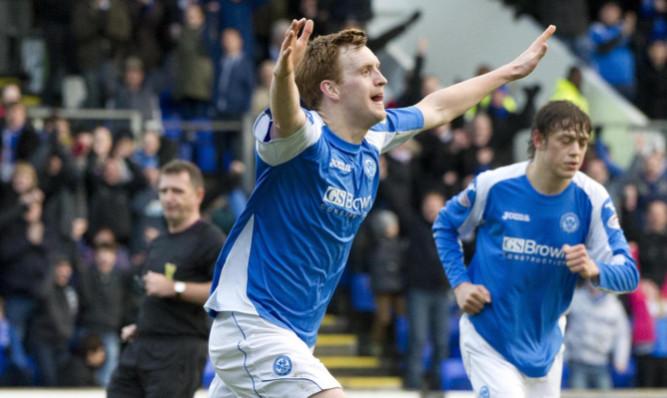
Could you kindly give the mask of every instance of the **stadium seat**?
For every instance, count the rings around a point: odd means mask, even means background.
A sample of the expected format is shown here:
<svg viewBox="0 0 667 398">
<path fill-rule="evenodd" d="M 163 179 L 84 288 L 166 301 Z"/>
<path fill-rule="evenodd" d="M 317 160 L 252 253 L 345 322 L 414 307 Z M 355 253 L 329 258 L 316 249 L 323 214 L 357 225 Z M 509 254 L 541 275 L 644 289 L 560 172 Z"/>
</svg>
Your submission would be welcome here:
<svg viewBox="0 0 667 398">
<path fill-rule="evenodd" d="M 354 310 L 361 312 L 375 312 L 376 309 L 373 294 L 371 288 L 370 274 L 366 273 L 353 273 L 351 280 L 351 303 Z"/>
<path fill-rule="evenodd" d="M 440 365 L 441 367 L 441 383 L 442 387 L 445 391 L 458 390 L 472 390 L 471 384 L 466 374 L 462 360 L 459 358 L 450 358 L 442 361 Z"/>
<path fill-rule="evenodd" d="M 202 387 L 206 389 L 209 387 L 215 375 L 215 371 L 213 366 L 210 360 L 210 358 L 207 358 L 207 361 L 205 366 L 203 375 L 202 380 Z"/>
</svg>

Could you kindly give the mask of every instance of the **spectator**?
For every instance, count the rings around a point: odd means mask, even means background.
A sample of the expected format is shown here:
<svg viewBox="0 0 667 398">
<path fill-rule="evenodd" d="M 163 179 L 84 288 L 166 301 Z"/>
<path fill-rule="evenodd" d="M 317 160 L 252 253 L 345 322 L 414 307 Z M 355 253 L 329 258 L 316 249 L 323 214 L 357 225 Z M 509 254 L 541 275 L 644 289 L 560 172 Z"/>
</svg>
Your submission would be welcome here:
<svg viewBox="0 0 667 398">
<path fill-rule="evenodd" d="M 106 386 L 110 380 L 111 374 L 117 365 L 120 352 L 120 329 L 130 316 L 131 293 L 130 288 L 132 284 L 129 273 L 122 271 L 116 267 L 116 247 L 110 244 L 100 244 L 95 249 L 95 262 L 94 267 L 82 270 L 80 282 L 81 298 L 80 334 L 84 335 L 94 333 L 102 339 L 106 354 L 106 360 L 100 370 L 99 375 L 98 385 Z"/>
<path fill-rule="evenodd" d="M 582 83 L 583 77 L 580 67 L 573 66 L 569 68 L 566 78 L 562 78 L 557 81 L 553 93 L 550 98 L 551 101 L 560 100 L 567 100 L 575 104 L 583 111 L 588 114 L 589 112 L 589 105 L 588 101 L 582 92 Z"/>
<path fill-rule="evenodd" d="M 98 386 L 98 373 L 100 369 L 106 361 L 106 351 L 102 340 L 97 335 L 89 334 L 79 340 L 67 365 L 61 369 L 61 374 L 59 378 L 62 387 L 93 387 Z"/>
<path fill-rule="evenodd" d="M 152 120 L 161 121 L 162 117 L 158 98 L 152 86 L 145 83 L 145 72 L 142 60 L 137 57 L 130 57 L 126 59 L 125 64 L 123 83 L 116 93 L 113 103 L 113 108 L 118 109 L 129 109 L 139 111 L 144 121 L 150 121 Z"/>
<path fill-rule="evenodd" d="M 15 163 L 19 160 L 30 161 L 32 155 L 39 146 L 39 137 L 27 119 L 26 109 L 24 105 L 20 103 L 10 103 L 5 109 L 5 119 L 0 121 L 0 131 L 2 135 L 2 140 L 0 143 L 0 156 L 1 160 L 0 167 L 0 181 L 5 182 L 9 181 L 12 175 Z"/>
<path fill-rule="evenodd" d="M 146 182 L 141 171 L 132 161 L 109 158 L 104 165 L 102 178 L 95 185 L 90 199 L 89 212 L 90 232 L 94 234 L 101 228 L 106 227 L 110 228 L 119 242 L 125 245 L 130 243 L 133 222 L 130 204 L 136 193 L 145 187 Z M 124 182 L 121 167 L 122 165 L 128 168 L 129 175 Z"/>
<path fill-rule="evenodd" d="M 5 315 L 16 331 L 21 341 L 25 339 L 30 319 L 34 316 L 40 286 L 45 275 L 48 256 L 48 251 L 44 242 L 45 234 L 42 213 L 43 194 L 38 188 L 37 174 L 31 165 L 24 162 L 17 162 L 10 185 L 2 185 L 0 203 L 0 265 L 0 294 L 5 300 Z"/>
<path fill-rule="evenodd" d="M 90 108 L 98 108 L 103 106 L 107 98 L 111 98 L 114 90 L 116 75 L 119 65 L 125 54 L 126 47 L 131 37 L 132 24 L 126 2 L 122 0 L 76 0 L 72 12 L 72 30 L 76 44 L 78 65 L 82 72 L 86 88 L 86 98 L 84 105 Z"/>
<path fill-rule="evenodd" d="M 251 108 L 251 114 L 253 118 L 256 118 L 260 113 L 269 108 L 270 102 L 270 86 L 273 75 L 273 70 L 275 67 L 275 62 L 269 59 L 267 59 L 261 63 L 258 69 L 258 84 L 256 86 L 252 95 Z"/>
<path fill-rule="evenodd" d="M 53 387 L 62 385 L 58 376 L 59 369 L 66 365 L 70 358 L 69 342 L 74 335 L 75 324 L 79 308 L 79 298 L 77 293 L 70 283 L 74 269 L 67 258 L 61 258 L 56 261 L 55 266 L 51 268 L 51 272 L 39 294 L 39 300 L 37 314 L 31 329 L 31 348 L 34 353 L 38 368 L 40 385 Z"/>
<path fill-rule="evenodd" d="M 33 378 L 32 371 L 29 364 L 27 355 L 25 354 L 22 341 L 14 327 L 5 316 L 5 304 L 4 299 L 0 296 L 0 387 L 22 386 L 31 385 Z"/>
<path fill-rule="evenodd" d="M 370 336 L 372 346 L 371 351 L 378 358 L 391 358 L 394 354 L 388 332 L 394 318 L 405 314 L 405 303 L 403 295 L 404 285 L 404 265 L 406 245 L 399 236 L 400 229 L 398 217 L 392 212 L 388 210 L 380 210 L 372 217 L 371 222 L 375 244 L 370 254 L 370 266 L 371 288 L 373 292 L 376 309 Z"/>
<path fill-rule="evenodd" d="M 667 274 L 667 265 L 664 260 L 667 259 L 667 203 L 660 200 L 649 202 L 646 213 L 646 226 L 645 230 L 639 237 L 637 242 L 639 249 L 639 260 L 641 267 L 641 278 L 652 281 L 657 286 L 663 286 L 665 283 L 665 277 Z"/>
<path fill-rule="evenodd" d="M 188 119 L 206 116 L 208 103 L 211 98 L 213 82 L 213 65 L 205 44 L 204 31 L 204 15 L 200 6 L 196 4 L 190 4 L 187 8 L 184 17 L 185 22 L 176 46 L 176 73 L 174 85 L 174 99 L 180 103 L 183 117 Z"/>
<path fill-rule="evenodd" d="M 223 49 L 223 53 L 216 70 L 216 88 L 214 102 L 217 119 L 228 121 L 240 122 L 244 114 L 250 110 L 252 95 L 255 85 L 254 66 L 251 58 L 247 57 L 243 51 L 243 41 L 239 31 L 233 28 L 226 28 L 221 35 L 221 45 Z M 215 135 L 218 157 L 218 171 L 223 168 L 223 157 L 235 159 L 240 159 L 240 130 L 231 130 Z"/>
<path fill-rule="evenodd" d="M 545 25 L 553 24 L 558 27 L 555 36 L 562 40 L 570 50 L 574 54 L 580 58 L 583 62 L 588 64 L 590 61 L 591 49 L 592 45 L 587 33 L 590 23 L 589 17 L 588 2 L 585 0 L 538 0 L 538 9 L 540 22 Z"/>
<path fill-rule="evenodd" d="M 175 2 L 168 0 L 131 0 L 129 4 L 129 11 L 132 22 L 132 39 L 129 45 L 128 55 L 139 57 L 143 65 L 143 71 L 150 77 L 155 68 L 159 67 L 164 63 L 165 54 L 175 45 L 170 30 L 173 25 L 178 22 L 178 10 Z"/>
<path fill-rule="evenodd" d="M 627 368 L 630 356 L 631 340 L 629 322 L 624 309 L 618 297 L 603 292 L 596 288 L 589 282 L 583 282 L 575 291 L 567 318 L 567 327 L 565 331 L 565 357 L 568 364 L 570 388 L 577 389 L 613 389 L 613 384 L 611 376 L 609 359 L 612 358 L 613 369 L 622 374 Z"/>
<path fill-rule="evenodd" d="M 613 86 L 625 97 L 634 103 L 636 92 L 635 59 L 630 46 L 630 39 L 635 30 L 636 20 L 636 14 L 628 12 L 624 17 L 620 5 L 617 1 L 606 1 L 599 11 L 599 21 L 592 24 L 589 30 L 589 36 L 593 43 L 592 61 L 593 65 L 604 79 Z"/>
<path fill-rule="evenodd" d="M 638 82 L 639 86 L 638 95 L 638 106 L 645 112 L 647 116 L 653 119 L 667 119 L 667 42 L 657 40 L 648 45 L 646 52 L 648 59 L 641 64 L 638 73 Z"/>
<path fill-rule="evenodd" d="M 15 84 L 8 84 L 3 88 L 2 92 L 2 96 L 0 106 L 0 119 L 4 119 L 6 116 L 6 111 L 8 107 L 12 104 L 21 102 L 22 98 L 21 90 L 19 86 Z"/>
</svg>

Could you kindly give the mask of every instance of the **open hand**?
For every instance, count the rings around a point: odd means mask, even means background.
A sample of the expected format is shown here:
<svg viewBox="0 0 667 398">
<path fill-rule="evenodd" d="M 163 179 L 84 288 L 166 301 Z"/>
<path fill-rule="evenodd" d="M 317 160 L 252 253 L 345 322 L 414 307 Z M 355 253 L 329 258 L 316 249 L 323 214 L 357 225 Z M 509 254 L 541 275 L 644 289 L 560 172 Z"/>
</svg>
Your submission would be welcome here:
<svg viewBox="0 0 667 398">
<path fill-rule="evenodd" d="M 555 25 L 550 25 L 524 52 L 511 63 L 513 71 L 512 72 L 512 76 L 514 80 L 522 78 L 531 73 L 537 66 L 546 53 L 549 45 L 546 42 L 553 34 L 556 30 Z"/>
<path fill-rule="evenodd" d="M 293 20 L 287 32 L 281 47 L 281 52 L 276 64 L 274 71 L 274 76 L 279 77 L 284 77 L 293 73 L 294 69 L 302 59 L 306 50 L 310 36 L 313 30 L 313 20 L 303 18 L 299 20 Z M 301 31 L 301 35 L 298 36 L 299 31 Z"/>
</svg>

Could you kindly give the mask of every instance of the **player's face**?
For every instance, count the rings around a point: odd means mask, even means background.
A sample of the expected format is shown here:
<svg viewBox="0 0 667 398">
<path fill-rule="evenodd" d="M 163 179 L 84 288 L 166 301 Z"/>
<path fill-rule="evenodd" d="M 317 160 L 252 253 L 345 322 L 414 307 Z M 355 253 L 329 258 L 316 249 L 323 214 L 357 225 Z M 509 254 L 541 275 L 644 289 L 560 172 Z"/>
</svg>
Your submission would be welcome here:
<svg viewBox="0 0 667 398">
<path fill-rule="evenodd" d="M 574 130 L 558 130 L 548 136 L 541 147 L 542 156 L 554 176 L 563 179 L 571 179 L 581 166 L 586 152 L 588 141 L 588 134 L 583 134 Z"/>
<path fill-rule="evenodd" d="M 190 219 L 194 214 L 198 213 L 203 194 L 192 185 L 189 174 L 184 171 L 177 174 L 165 174 L 161 175 L 158 186 L 159 194 L 159 198 L 163 208 L 163 213 L 166 220 L 169 225 L 178 226 Z"/>
<path fill-rule="evenodd" d="M 383 87 L 388 83 L 386 79 L 379 70 L 379 60 L 368 47 L 358 49 L 350 48 L 342 49 L 339 59 L 342 67 L 342 81 L 339 86 L 340 97 L 349 113 L 361 124 L 367 124 L 371 126 L 384 119 L 386 115 L 383 101 L 384 97 Z"/>
</svg>

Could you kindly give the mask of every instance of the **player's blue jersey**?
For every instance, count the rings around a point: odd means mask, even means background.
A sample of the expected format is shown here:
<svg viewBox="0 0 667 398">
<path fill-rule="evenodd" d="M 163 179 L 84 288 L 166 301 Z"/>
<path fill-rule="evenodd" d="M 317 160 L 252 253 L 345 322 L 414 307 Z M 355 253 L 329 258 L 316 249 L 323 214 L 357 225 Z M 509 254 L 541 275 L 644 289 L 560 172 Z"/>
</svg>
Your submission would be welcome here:
<svg viewBox="0 0 667 398">
<path fill-rule="evenodd" d="M 218 259 L 210 297 L 204 307 L 213 316 L 220 311 L 235 311 L 256 314 L 273 323 L 293 331 L 311 347 L 315 344 L 318 329 L 334 290 L 342 274 L 356 231 L 373 204 L 379 182 L 378 162 L 380 153 L 396 147 L 423 128 L 423 116 L 416 107 L 396 110 L 387 110 L 387 119 L 371 128 L 361 144 L 352 144 L 343 140 L 330 131 L 316 112 L 306 111 L 307 121 L 303 129 L 287 138 L 268 139 L 272 121 L 268 110 L 257 119 L 254 128 L 257 145 L 256 186 L 249 199 L 246 208 L 232 229 Z"/>
<path fill-rule="evenodd" d="M 578 275 L 571 273 L 565 264 L 563 245 L 585 244 L 590 256 L 600 268 L 599 287 L 608 291 L 625 292 L 634 290 L 638 283 L 639 275 L 618 221 L 614 207 L 605 188 L 579 171 L 565 191 L 556 195 L 543 195 L 533 188 L 526 176 L 527 161 L 480 174 L 463 192 L 448 201 L 445 207 L 440 211 L 433 228 L 439 254 L 452 287 L 464 282 L 483 285 L 490 291 L 491 301 L 479 314 L 469 317 L 477 332 L 511 363 L 528 376 L 539 377 L 546 375 L 561 347 L 563 336 L 557 323 L 570 304 Z M 476 229 L 477 233 L 476 250 L 467 270 L 464 265 L 459 236 L 464 237 Z"/>
</svg>

